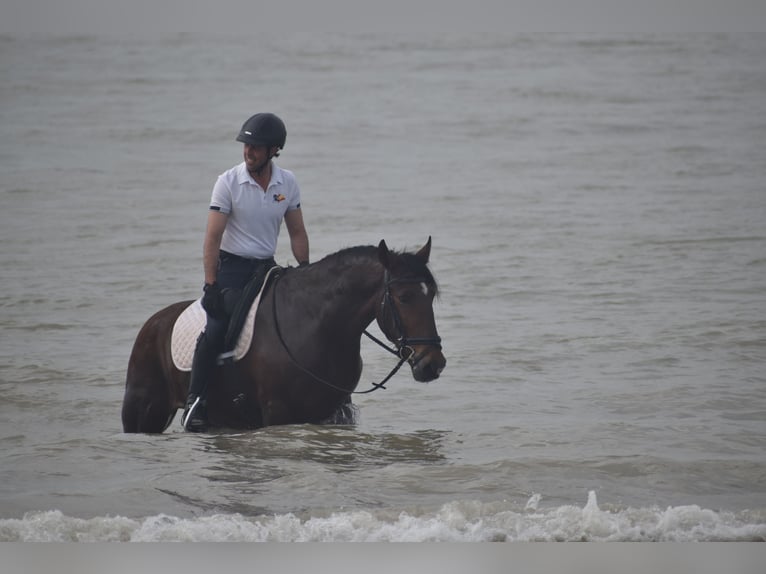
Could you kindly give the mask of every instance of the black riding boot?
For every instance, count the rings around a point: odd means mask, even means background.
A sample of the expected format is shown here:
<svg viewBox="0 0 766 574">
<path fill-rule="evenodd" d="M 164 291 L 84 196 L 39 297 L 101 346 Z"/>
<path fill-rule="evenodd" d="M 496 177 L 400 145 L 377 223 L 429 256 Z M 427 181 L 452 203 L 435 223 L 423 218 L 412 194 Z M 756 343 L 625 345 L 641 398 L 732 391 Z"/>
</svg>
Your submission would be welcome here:
<svg viewBox="0 0 766 574">
<path fill-rule="evenodd" d="M 185 408 L 181 422 L 184 429 L 190 432 L 205 432 L 208 427 L 206 395 L 209 380 L 215 366 L 216 350 L 207 339 L 204 331 L 198 338 L 193 359 L 189 390 Z"/>
</svg>

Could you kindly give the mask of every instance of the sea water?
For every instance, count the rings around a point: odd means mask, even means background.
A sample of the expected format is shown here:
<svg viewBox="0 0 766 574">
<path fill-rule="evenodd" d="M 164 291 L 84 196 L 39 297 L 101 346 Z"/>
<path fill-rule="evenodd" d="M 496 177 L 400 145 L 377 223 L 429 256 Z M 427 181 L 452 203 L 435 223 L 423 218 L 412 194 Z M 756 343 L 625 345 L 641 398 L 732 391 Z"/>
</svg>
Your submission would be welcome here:
<svg viewBox="0 0 766 574">
<path fill-rule="evenodd" d="M 0 38 L 0 446 L 0 540 L 123 541 L 205 540 L 284 541 L 745 541 L 766 539 L 766 147 L 766 37 L 759 35 L 326 35 L 255 39 L 247 51 L 234 38 L 188 35 L 148 38 L 105 36 Z M 234 138 L 243 120 L 256 111 L 276 111 L 288 124 L 287 143 L 278 163 L 298 176 L 313 260 L 351 245 L 386 243 L 395 249 L 417 249 L 432 235 L 431 267 L 442 289 L 434 308 L 448 366 L 439 381 L 420 385 L 403 369 L 384 390 L 355 399 L 359 414 L 356 426 L 297 426 L 193 435 L 182 432 L 177 419 L 163 436 L 123 435 L 119 415 L 131 342 L 147 317 L 168 304 L 201 294 L 201 246 L 210 191 L 217 175 L 242 159 Z M 389 373 L 393 358 L 369 342 L 363 344 L 362 391 Z M 284 230 L 276 259 L 294 265 Z"/>
</svg>

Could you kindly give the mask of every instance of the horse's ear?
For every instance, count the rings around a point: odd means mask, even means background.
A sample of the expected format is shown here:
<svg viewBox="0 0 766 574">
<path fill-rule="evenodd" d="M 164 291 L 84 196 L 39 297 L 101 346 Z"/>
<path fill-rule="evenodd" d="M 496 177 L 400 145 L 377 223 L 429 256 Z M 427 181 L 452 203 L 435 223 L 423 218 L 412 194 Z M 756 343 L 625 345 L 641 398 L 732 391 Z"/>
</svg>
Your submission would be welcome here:
<svg viewBox="0 0 766 574">
<path fill-rule="evenodd" d="M 422 259 L 425 264 L 427 264 L 429 260 L 430 256 L 431 244 L 431 237 L 430 235 L 427 242 L 416 254 L 416 256 Z"/>
<path fill-rule="evenodd" d="M 384 268 L 389 269 L 390 267 L 390 253 L 388 248 L 383 238 L 378 245 L 378 253 L 379 259 Z"/>
</svg>

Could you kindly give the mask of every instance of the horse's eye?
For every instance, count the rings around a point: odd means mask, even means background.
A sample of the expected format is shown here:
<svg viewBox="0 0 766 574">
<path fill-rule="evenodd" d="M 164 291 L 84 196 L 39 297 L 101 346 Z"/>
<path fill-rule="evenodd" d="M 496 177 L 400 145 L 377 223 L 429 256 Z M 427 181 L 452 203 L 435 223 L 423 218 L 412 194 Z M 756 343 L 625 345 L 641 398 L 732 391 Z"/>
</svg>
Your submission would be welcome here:
<svg viewBox="0 0 766 574">
<path fill-rule="evenodd" d="M 413 299 L 413 295 L 409 292 L 405 292 L 405 293 L 400 294 L 398 298 L 399 302 L 406 305 L 411 303 Z"/>
</svg>

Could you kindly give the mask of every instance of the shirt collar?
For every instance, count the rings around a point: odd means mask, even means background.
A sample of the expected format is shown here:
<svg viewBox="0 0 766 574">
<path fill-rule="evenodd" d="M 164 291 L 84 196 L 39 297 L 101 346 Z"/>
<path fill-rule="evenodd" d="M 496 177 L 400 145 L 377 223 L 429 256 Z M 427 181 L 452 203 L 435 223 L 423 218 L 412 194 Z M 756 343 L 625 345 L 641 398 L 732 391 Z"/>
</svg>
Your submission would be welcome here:
<svg viewBox="0 0 766 574">
<path fill-rule="evenodd" d="M 248 171 L 245 162 L 243 162 L 239 165 L 238 174 L 238 183 L 243 184 L 247 183 L 256 184 L 256 183 Z M 269 187 L 273 185 L 283 184 L 283 176 L 282 169 L 272 161 L 272 172 L 271 179 L 269 183 Z"/>
</svg>

